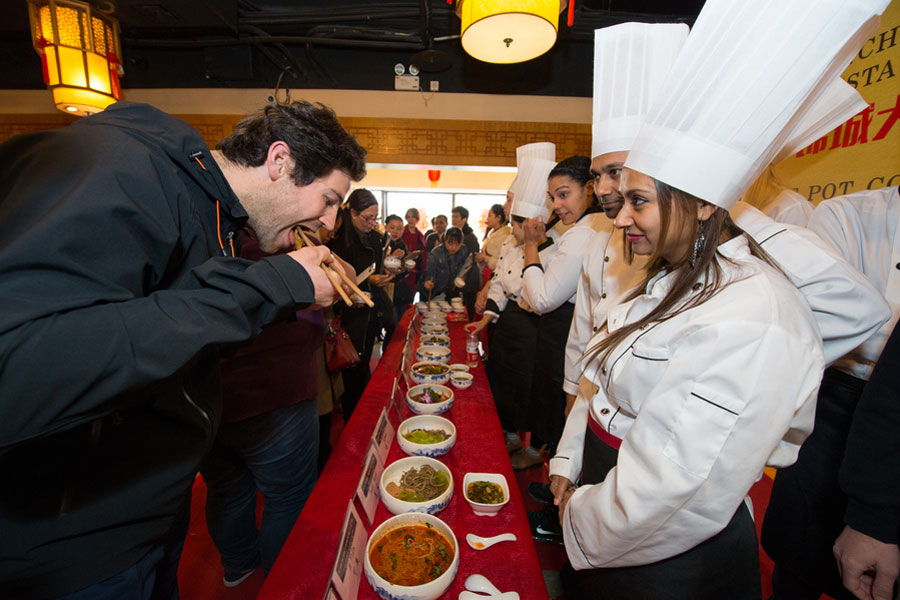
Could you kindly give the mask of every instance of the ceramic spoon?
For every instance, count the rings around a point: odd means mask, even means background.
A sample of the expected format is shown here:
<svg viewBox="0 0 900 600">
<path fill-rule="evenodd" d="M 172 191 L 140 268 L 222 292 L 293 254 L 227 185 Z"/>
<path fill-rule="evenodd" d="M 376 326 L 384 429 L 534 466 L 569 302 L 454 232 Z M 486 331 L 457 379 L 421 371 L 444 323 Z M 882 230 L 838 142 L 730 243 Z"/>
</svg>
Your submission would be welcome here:
<svg viewBox="0 0 900 600">
<path fill-rule="evenodd" d="M 508 592 L 493 596 L 487 596 L 464 590 L 458 595 L 458 600 L 519 600 L 519 596 L 517 592 Z"/>
<path fill-rule="evenodd" d="M 471 533 L 466 535 L 466 541 L 473 549 L 482 550 L 487 548 L 499 542 L 506 541 L 517 541 L 515 534 L 509 533 L 502 534 L 488 538 L 484 538 Z"/>
<path fill-rule="evenodd" d="M 492 596 L 498 596 L 502 594 L 486 577 L 480 574 L 473 574 L 466 579 L 464 586 L 467 590 L 474 592 L 479 592 L 484 594 L 488 594 Z"/>
</svg>

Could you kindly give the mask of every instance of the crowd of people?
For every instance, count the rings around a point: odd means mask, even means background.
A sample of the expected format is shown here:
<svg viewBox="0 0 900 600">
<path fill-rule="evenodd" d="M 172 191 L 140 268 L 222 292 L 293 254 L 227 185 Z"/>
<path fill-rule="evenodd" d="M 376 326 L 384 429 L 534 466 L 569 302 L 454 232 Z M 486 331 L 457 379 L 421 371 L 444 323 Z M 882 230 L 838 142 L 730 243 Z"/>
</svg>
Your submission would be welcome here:
<svg viewBox="0 0 900 600">
<path fill-rule="evenodd" d="M 488 209 L 480 242 L 462 205 L 432 218 L 429 232 L 418 209 L 385 216 L 373 192 L 349 186 L 365 176 L 365 151 L 326 107 L 308 103 L 273 104 L 247 117 L 212 151 L 187 124 L 146 105 L 122 102 L 66 128 L 13 138 L 0 147 L 0 304 L 0 473 L 0 596 L 14 598 L 178 598 L 176 571 L 188 525 L 191 488 L 199 471 L 207 485 L 206 521 L 230 587 L 271 569 L 327 458 L 330 415 L 338 407 L 349 420 L 366 387 L 376 343 L 387 343 L 415 299 L 462 298 L 473 331 L 482 335 L 486 372 L 514 470 L 549 465 L 549 483 L 528 486 L 544 509 L 528 514 L 534 537 L 565 545 L 564 585 L 569 598 L 760 599 L 758 538 L 746 494 L 768 466 L 778 468 L 762 531 L 762 546 L 774 562 L 773 599 L 893 599 L 900 562 L 898 359 L 900 295 L 900 190 L 896 187 L 855 192 L 813 205 L 778 182 L 771 165 L 855 114 L 866 103 L 838 76 L 885 6 L 768 0 L 744 5 L 708 0 L 690 33 L 684 24 L 625 23 L 595 31 L 592 155 L 557 158 L 555 144 L 541 141 L 517 148 L 517 174 L 503 203 Z M 334 368 L 328 341 L 345 334 L 359 360 Z M 343 274 L 359 285 L 349 304 L 334 300 L 350 290 L 329 277 Z M 764 13 L 768 29 L 742 27 Z M 256 526 L 256 494 L 265 500 L 261 524 Z M 774 44 L 783 25 L 793 33 Z"/>
</svg>

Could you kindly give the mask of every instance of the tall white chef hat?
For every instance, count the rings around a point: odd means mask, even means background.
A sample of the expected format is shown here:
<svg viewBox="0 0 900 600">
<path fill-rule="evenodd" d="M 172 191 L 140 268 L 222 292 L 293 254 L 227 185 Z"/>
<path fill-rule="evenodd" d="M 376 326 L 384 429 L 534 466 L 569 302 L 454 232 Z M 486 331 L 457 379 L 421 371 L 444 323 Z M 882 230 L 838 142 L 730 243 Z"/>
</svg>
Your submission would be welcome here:
<svg viewBox="0 0 900 600">
<path fill-rule="evenodd" d="M 689 28 L 686 24 L 666 23 L 652 24 L 631 22 L 595 30 L 592 141 L 592 157 L 611 152 L 629 150 L 651 105 L 688 36 Z"/>
<path fill-rule="evenodd" d="M 550 211 L 548 200 L 548 180 L 550 172 L 556 165 L 555 161 L 542 158 L 524 157 L 520 163 L 516 189 L 514 189 L 514 197 L 510 211 L 512 215 L 528 218 L 541 217 L 545 220 L 549 217 Z"/>
<path fill-rule="evenodd" d="M 890 0 L 758 0 L 751 2 L 707 0 L 689 37 L 663 85 L 667 92 L 654 102 L 627 158 L 625 165 L 728 210 L 785 145 L 810 102 L 848 64 L 865 39 L 860 32 L 872 25 L 871 19 L 884 10 Z"/>
<path fill-rule="evenodd" d="M 517 147 L 516 151 L 517 161 L 517 170 L 520 172 L 522 168 L 522 161 L 526 158 L 538 158 L 556 162 L 556 150 L 555 143 L 551 142 L 537 142 L 527 144 Z M 510 186 L 510 190 L 515 195 L 517 191 L 516 187 L 519 181 L 519 174 L 518 172 Z"/>
</svg>

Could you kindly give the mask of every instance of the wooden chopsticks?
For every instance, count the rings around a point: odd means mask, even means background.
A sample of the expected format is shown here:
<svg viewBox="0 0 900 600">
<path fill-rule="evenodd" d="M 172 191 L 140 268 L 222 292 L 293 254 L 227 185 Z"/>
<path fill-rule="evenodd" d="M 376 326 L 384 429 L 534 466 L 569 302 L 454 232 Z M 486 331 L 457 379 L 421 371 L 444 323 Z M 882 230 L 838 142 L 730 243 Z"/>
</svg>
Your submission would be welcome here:
<svg viewBox="0 0 900 600">
<path fill-rule="evenodd" d="M 374 303 L 342 269 L 336 269 L 327 263 L 322 263 L 323 270 L 338 292 L 341 297 L 348 306 L 352 306 L 353 303 L 342 287 L 341 280 L 345 282 L 351 290 L 357 294 L 369 307 L 374 307 Z M 296 228 L 294 231 L 295 249 L 299 249 L 304 246 L 315 247 L 306 234 L 301 228 Z M 332 258 L 335 258 L 332 252 Z"/>
</svg>

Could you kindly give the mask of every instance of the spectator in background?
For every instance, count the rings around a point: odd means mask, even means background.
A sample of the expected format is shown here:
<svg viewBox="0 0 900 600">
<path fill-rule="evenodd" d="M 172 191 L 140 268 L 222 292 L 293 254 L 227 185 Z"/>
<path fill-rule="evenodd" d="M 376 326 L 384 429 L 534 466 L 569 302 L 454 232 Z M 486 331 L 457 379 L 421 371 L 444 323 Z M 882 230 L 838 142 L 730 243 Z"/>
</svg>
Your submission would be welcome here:
<svg viewBox="0 0 900 600">
<path fill-rule="evenodd" d="M 460 229 L 454 227 L 447 230 L 443 244 L 435 248 L 431 255 L 419 286 L 419 291 L 423 298 L 433 299 L 442 295 L 448 298 L 458 296 L 461 290 L 454 284 L 454 280 L 468 257 L 470 253 L 463 243 L 463 235 Z"/>
<path fill-rule="evenodd" d="M 427 233 L 425 237 L 425 247 L 426 253 L 430 253 L 434 247 L 443 243 L 443 238 L 447 228 L 448 221 L 446 215 L 438 215 L 431 220 L 434 228 L 431 232 Z"/>
<path fill-rule="evenodd" d="M 223 583 L 227 587 L 238 586 L 260 566 L 268 574 L 316 481 L 319 432 L 317 402 L 318 388 L 316 351 L 324 345 L 324 318 L 321 310 L 296 312 L 295 319 L 271 325 L 221 363 L 223 408 L 222 421 L 208 456 L 200 469 L 207 486 L 206 515 L 207 528 L 219 552 L 224 571 Z M 242 257 L 256 261 L 267 255 L 260 250 L 256 239 L 244 233 Z M 256 492 L 263 493 L 265 503 L 260 528 L 256 527 Z"/>
<path fill-rule="evenodd" d="M 474 256 L 480 250 L 477 237 L 468 223 L 469 211 L 460 205 L 452 209 L 452 223 L 454 228 L 459 228 L 463 235 L 463 242 L 472 258 L 471 263 L 474 263 Z M 463 276 L 465 284 L 462 290 L 462 297 L 470 320 L 474 320 L 476 296 L 481 288 L 481 275 L 478 268 L 474 264 L 470 264 L 468 269 Z"/>
<path fill-rule="evenodd" d="M 405 283 L 406 288 L 402 290 L 401 302 L 397 301 L 397 296 L 395 292 L 395 307 L 397 311 L 397 317 L 400 318 L 408 307 L 412 303 L 419 277 L 424 269 L 427 259 L 427 254 L 424 235 L 416 228 L 420 217 L 419 211 L 415 208 L 409 208 L 405 214 L 407 224 L 403 229 L 403 240 L 406 245 L 407 253 L 412 253 L 416 261 L 416 265 L 396 287 L 401 288 L 401 283 Z"/>
<path fill-rule="evenodd" d="M 407 247 L 403 237 L 404 224 L 402 220 L 398 215 L 392 214 L 385 219 L 385 231 L 388 236 L 386 243 L 385 257 L 391 256 L 401 261 L 401 267 L 397 269 L 385 269 L 385 272 L 396 275 L 402 271 L 402 263 L 408 254 Z M 410 290 L 402 275 L 395 276 L 393 283 L 384 288 L 392 299 L 395 323 L 411 303 L 413 298 L 414 290 Z M 386 330 L 384 339 L 387 344 L 390 340 L 394 329 L 393 326 L 390 330 Z"/>
<path fill-rule="evenodd" d="M 488 212 L 486 222 L 487 227 L 483 241 L 483 247 L 481 252 L 476 253 L 475 257 L 479 267 L 483 270 L 482 281 L 487 282 L 496 266 L 500 253 L 501 246 L 511 233 L 507 215 L 503 205 L 495 203 Z"/>
</svg>

